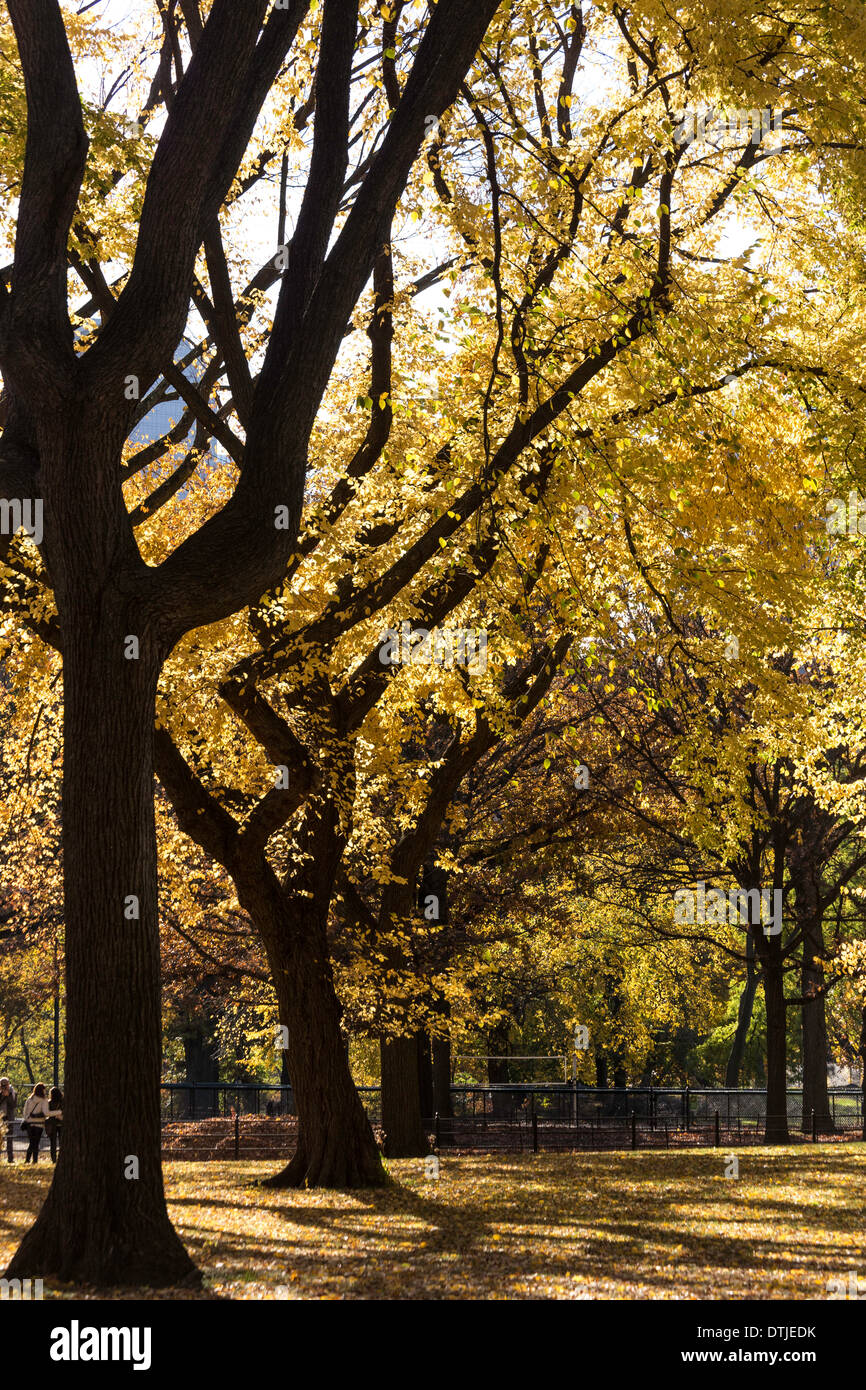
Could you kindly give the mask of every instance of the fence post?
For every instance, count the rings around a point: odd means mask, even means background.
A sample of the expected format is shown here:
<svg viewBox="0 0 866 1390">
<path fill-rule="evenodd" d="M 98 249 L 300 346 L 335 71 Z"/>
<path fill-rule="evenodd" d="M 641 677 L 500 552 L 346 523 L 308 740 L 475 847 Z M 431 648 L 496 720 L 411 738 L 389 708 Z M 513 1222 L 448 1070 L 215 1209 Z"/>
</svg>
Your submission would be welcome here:
<svg viewBox="0 0 866 1390">
<path fill-rule="evenodd" d="M 687 1132 L 690 1126 L 690 1087 L 687 1085 L 684 1092 L 684 1100 L 685 1122 L 684 1126 Z"/>
<path fill-rule="evenodd" d="M 665 1148 L 668 1149 L 669 1147 L 669 1139 L 668 1122 L 666 1118 L 664 1122 L 665 1136 Z"/>
<path fill-rule="evenodd" d="M 817 1125 L 816 1112 L 813 1106 L 811 1113 L 812 1142 L 817 1142 Z"/>
<path fill-rule="evenodd" d="M 715 1110 L 715 1147 L 720 1147 L 720 1115 L 718 1109 Z"/>
<path fill-rule="evenodd" d="M 437 1151 L 440 1146 L 440 1116 L 438 1111 L 436 1111 L 434 1119 L 435 1137 L 435 1147 Z"/>
<path fill-rule="evenodd" d="M 636 1150 L 638 1146 L 637 1141 L 636 1112 L 632 1108 L 631 1115 L 631 1144 L 632 1150 Z"/>
<path fill-rule="evenodd" d="M 235 1160 L 239 1159 L 239 1114 L 236 1110 L 235 1116 L 234 1131 L 234 1138 Z"/>
<path fill-rule="evenodd" d="M 537 1115 L 533 1113 L 532 1120 L 533 1152 L 538 1154 L 538 1122 Z"/>
</svg>

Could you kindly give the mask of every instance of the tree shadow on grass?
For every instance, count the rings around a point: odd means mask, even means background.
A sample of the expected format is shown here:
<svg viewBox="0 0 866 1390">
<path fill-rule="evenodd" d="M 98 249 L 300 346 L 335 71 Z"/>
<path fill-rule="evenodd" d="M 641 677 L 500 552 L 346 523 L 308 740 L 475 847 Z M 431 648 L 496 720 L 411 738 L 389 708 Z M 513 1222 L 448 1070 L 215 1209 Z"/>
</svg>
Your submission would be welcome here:
<svg viewBox="0 0 866 1390">
<path fill-rule="evenodd" d="M 30 1168 L 24 1171 L 16 1170 L 17 1165 L 8 1165 L 0 1178 L 0 1224 L 11 1229 L 19 1229 L 20 1222 L 12 1223 L 4 1219 L 4 1214 L 10 1210 L 26 1211 L 35 1217 L 41 1209 L 49 1188 L 53 1167 L 47 1171 L 46 1178 L 41 1180 L 38 1171 Z"/>
<path fill-rule="evenodd" d="M 402 1182 L 396 1189 L 354 1194 L 354 1208 L 279 1206 L 273 1209 L 297 1227 L 315 1226 L 333 1235 L 358 1226 L 358 1203 L 372 1219 L 391 1223 L 390 1239 L 398 1244 L 394 1297 L 404 1297 L 407 1259 L 415 1277 L 445 1254 L 482 1265 L 493 1253 L 503 1279 L 576 1277 L 595 1283 L 619 1284 L 631 1277 L 654 1296 L 670 1296 L 672 1280 L 704 1297 L 719 1297 L 719 1289 L 734 1287 L 730 1297 L 772 1296 L 773 1283 L 788 1277 L 787 1297 L 800 1286 L 847 1267 L 857 1254 L 810 1237 L 810 1231 L 832 1237 L 838 1230 L 850 1235 L 854 1223 L 851 1209 L 762 1195 L 754 1214 L 749 1213 L 748 1183 L 741 1190 L 720 1176 L 718 1151 L 709 1151 L 696 1172 L 694 1155 L 681 1155 L 676 1165 L 664 1164 L 663 1173 L 629 1173 L 636 1188 L 623 1197 L 616 1187 L 623 1174 L 619 1163 L 574 1174 L 596 1190 L 589 1192 L 563 1188 L 562 1171 L 544 1173 L 544 1165 L 535 1165 L 526 1202 L 513 1193 L 516 1174 L 513 1161 L 484 1164 L 482 1185 L 509 1184 L 510 1193 L 492 1214 L 483 1192 L 455 1208 Z M 787 1165 L 781 1173 L 771 1154 L 756 1164 L 748 1182 L 803 1180 L 802 1164 Z M 823 1158 L 818 1165 L 829 1187 L 857 1176 L 859 1166 Z M 532 1234 L 508 1228 L 543 1227 L 542 1253 L 531 1250 Z M 695 1230 L 698 1214 L 715 1229 Z M 363 1268 L 376 1251 L 354 1261 Z M 662 1175 L 668 1191 L 656 1190 Z M 488 1246 L 492 1239 L 499 1242 L 494 1253 Z M 786 1215 L 792 1230 L 783 1231 Z"/>
<path fill-rule="evenodd" d="M 267 1199 L 250 1203 L 245 1171 L 223 1166 L 208 1180 L 219 1195 L 166 1193 L 186 1243 L 209 1279 L 219 1284 L 254 1281 L 268 1287 L 289 1287 L 302 1297 L 411 1299 L 583 1297 L 683 1298 L 820 1297 L 827 1276 L 846 1272 L 858 1256 L 852 1244 L 833 1246 L 838 1229 L 850 1236 L 857 1223 L 850 1204 L 839 1210 L 816 1201 L 797 1202 L 772 1190 L 783 1182 L 807 1194 L 819 1180 L 826 1195 L 844 1201 L 864 1167 L 842 1155 L 747 1154 L 743 1187 L 722 1178 L 723 1149 L 669 1154 L 638 1162 L 633 1155 L 507 1156 L 483 1161 L 443 1159 L 440 1182 L 424 1182 L 419 1165 L 395 1164 L 391 1187 L 316 1194 L 315 1204 L 304 1201 L 310 1194 L 271 1190 Z M 16 1236 L 22 1224 L 20 1213 L 37 1210 L 47 1186 L 30 1173 L 10 1174 L 0 1188 L 2 1206 L 19 1211 Z M 226 1230 L 195 1224 L 195 1208 L 237 1213 L 248 1229 Z M 764 1188 L 752 1205 L 749 1186 Z M 258 1219 L 273 1226 L 257 1230 Z"/>
</svg>

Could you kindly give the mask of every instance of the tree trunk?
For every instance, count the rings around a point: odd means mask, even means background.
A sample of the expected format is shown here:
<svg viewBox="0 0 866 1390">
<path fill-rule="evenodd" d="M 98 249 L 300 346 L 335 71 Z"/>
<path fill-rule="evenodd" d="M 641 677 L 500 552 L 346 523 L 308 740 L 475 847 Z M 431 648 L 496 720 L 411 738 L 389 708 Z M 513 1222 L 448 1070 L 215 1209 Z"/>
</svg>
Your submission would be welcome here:
<svg viewBox="0 0 866 1390">
<path fill-rule="evenodd" d="M 278 939 L 282 949 L 277 950 L 272 932 L 264 932 L 278 997 L 280 1021 L 289 1029 L 288 1063 L 299 1124 L 298 1147 L 284 1170 L 263 1182 L 264 1186 L 289 1187 L 367 1188 L 383 1185 L 387 1180 L 372 1129 L 352 1078 L 340 1024 L 342 1011 L 334 985 L 324 924 L 312 918 L 290 921 L 284 911 Z"/>
<path fill-rule="evenodd" d="M 812 915 L 803 925 L 803 960 L 801 978 L 801 994 L 804 1001 L 801 1007 L 803 1069 L 802 1131 L 807 1134 L 811 1132 L 813 1112 L 816 1129 L 820 1133 L 832 1133 L 834 1128 L 829 1099 L 827 1070 L 828 1048 L 824 967 L 823 963 L 824 945 L 822 925 L 819 919 Z"/>
<path fill-rule="evenodd" d="M 188 1085 L 197 1089 L 193 1092 L 196 1115 L 200 1118 L 205 1115 L 217 1115 L 219 1111 L 219 1093 L 216 1088 L 219 1082 L 219 1060 L 214 1054 L 215 1043 L 211 1023 L 200 1020 L 196 1022 L 189 1021 L 188 1028 L 181 1036 L 184 1049 L 185 1069 L 185 1080 Z M 211 1086 L 215 1089 L 200 1089 Z"/>
<path fill-rule="evenodd" d="M 738 1087 L 752 1015 L 758 980 L 755 964 L 755 949 L 753 932 L 750 928 L 746 934 L 746 981 L 740 996 L 737 1023 L 726 1068 L 725 1086 L 732 1089 Z"/>
<path fill-rule="evenodd" d="M 63 839 L 66 932 L 67 1034 L 64 1134 L 53 1183 L 37 1221 L 25 1237 L 6 1274 L 11 1277 L 49 1277 L 78 1283 L 159 1286 L 198 1281 L 198 1273 L 167 1215 L 162 1176 L 160 1131 L 161 1015 L 152 739 L 158 664 L 147 636 L 125 612 L 109 612 L 114 594 L 102 589 L 87 598 L 83 582 L 73 600 L 71 586 L 60 597 L 64 642 L 64 732 Z M 124 659 L 124 643 L 129 633 L 140 638 L 139 659 Z"/>
<path fill-rule="evenodd" d="M 434 1109 L 443 1118 L 453 1118 L 453 1107 L 451 1093 L 451 1042 L 449 1037 L 434 1037 L 432 1047 Z"/>
<path fill-rule="evenodd" d="M 290 875 L 281 884 L 263 853 L 238 859 L 231 868 L 240 903 L 250 915 L 264 945 L 277 995 L 280 1024 L 288 1029 L 287 1057 L 299 1127 L 298 1145 L 289 1165 L 262 1184 L 275 1187 L 363 1188 L 384 1185 L 387 1181 L 372 1129 L 352 1078 L 347 1051 L 341 1028 L 342 1008 L 334 985 L 327 930 L 335 877 L 343 846 L 335 804 L 328 794 L 307 803 L 295 831 L 295 855 Z"/>
<path fill-rule="evenodd" d="M 511 1080 L 510 1067 L 507 1055 L 510 1041 L 510 1022 L 506 1019 L 501 1021 L 488 1032 L 488 1046 L 493 1055 L 488 1058 L 488 1081 L 492 1086 L 507 1085 Z M 510 1117 L 513 1107 L 511 1093 L 496 1090 L 492 1091 L 492 1110 L 495 1117 Z"/>
<path fill-rule="evenodd" d="M 441 1118 L 452 1118 L 454 1114 L 451 1093 L 452 1068 L 450 1035 L 434 1032 L 431 1041 L 431 1064 L 432 1114 L 438 1113 Z M 437 896 L 439 907 L 439 922 L 443 925 L 450 924 L 449 897 L 449 880 L 447 871 L 431 862 L 425 867 L 420 894 L 422 906 L 430 892 Z M 449 1020 L 450 1008 L 447 999 L 439 997 L 434 1000 L 435 1013 L 444 1020 Z M 437 959 L 438 968 L 444 968 L 448 962 L 448 952 L 446 948 Z"/>
<path fill-rule="evenodd" d="M 344 845 L 337 806 L 329 791 L 307 801 L 292 830 L 293 846 L 289 872 L 281 882 L 266 856 L 263 842 L 224 834 L 218 823 L 206 832 L 195 830 L 197 793 L 191 791 L 170 747 L 158 738 L 160 776 L 188 833 L 225 867 L 234 883 L 239 903 L 248 914 L 266 952 L 279 1007 L 279 1026 L 288 1030 L 288 1046 L 279 1049 L 283 1080 L 292 1079 L 291 1108 L 299 1117 L 299 1138 L 295 1154 L 284 1170 L 266 1181 L 271 1186 L 369 1187 L 384 1184 L 387 1180 L 371 1127 L 353 1082 L 341 1026 L 342 1009 L 334 986 L 327 931 L 336 873 Z"/>
<path fill-rule="evenodd" d="M 431 1039 L 426 1030 L 420 1029 L 416 1035 L 418 1054 L 419 1086 L 419 1096 L 422 1119 L 426 1121 L 432 1120 L 434 1111 L 432 1057 L 431 1052 Z"/>
<path fill-rule="evenodd" d="M 784 996 L 781 943 L 779 937 L 768 937 L 761 953 L 763 986 L 765 999 L 767 1042 L 767 1104 L 766 1139 L 768 1143 L 789 1143 L 787 1108 L 786 1006 Z"/>
<path fill-rule="evenodd" d="M 26 1036 L 23 1024 L 20 1030 L 20 1036 L 22 1048 L 22 1054 L 31 1087 L 36 1084 L 35 1076 L 33 1070 L 29 1049 L 26 1040 Z"/>
<path fill-rule="evenodd" d="M 284 1093 L 282 1102 L 283 1108 L 283 1113 L 291 1115 L 296 1114 L 296 1110 L 287 1053 L 285 1048 L 282 1052 L 280 1068 L 280 1085 L 284 1088 L 288 1088 L 288 1092 Z"/>
<path fill-rule="evenodd" d="M 190 1085 L 217 1085 L 219 1081 L 219 1063 L 214 1054 L 214 1039 L 210 1030 L 200 1024 L 196 1026 L 191 1025 L 189 1030 L 182 1035 L 185 1066 L 185 1082 Z"/>
<path fill-rule="evenodd" d="M 385 1137 L 384 1150 L 386 1156 L 392 1158 L 426 1156 L 430 1150 L 429 1140 L 423 1129 L 421 1112 L 417 1042 L 414 1036 L 389 1039 L 383 1037 L 380 1042 L 382 1122 Z"/>
</svg>

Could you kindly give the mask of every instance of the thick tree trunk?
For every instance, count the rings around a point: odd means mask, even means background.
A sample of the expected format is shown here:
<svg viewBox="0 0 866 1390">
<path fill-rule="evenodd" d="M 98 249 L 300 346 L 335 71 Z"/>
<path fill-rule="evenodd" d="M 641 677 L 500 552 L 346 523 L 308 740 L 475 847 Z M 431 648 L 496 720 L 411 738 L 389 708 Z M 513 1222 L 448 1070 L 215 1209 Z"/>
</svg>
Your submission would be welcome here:
<svg viewBox="0 0 866 1390">
<path fill-rule="evenodd" d="M 108 611 L 113 595 L 103 590 L 62 610 L 64 642 L 64 747 L 63 836 L 66 938 L 67 1041 L 63 1143 L 51 1188 L 38 1219 L 9 1265 L 8 1276 L 43 1277 L 100 1285 L 167 1285 L 198 1280 L 197 1270 L 167 1217 L 160 1156 L 161 1017 L 152 738 L 158 663 L 147 638 L 124 613 Z M 139 659 L 124 658 L 125 636 L 139 637 Z"/>
<path fill-rule="evenodd" d="M 789 1139 L 787 1107 L 786 1011 L 780 937 L 766 938 L 761 954 L 762 974 L 766 1013 L 767 1049 L 767 1105 L 766 1138 L 768 1143 L 787 1143 Z"/>
<path fill-rule="evenodd" d="M 417 1042 L 414 1036 L 390 1039 L 382 1038 L 380 1043 L 382 1123 L 385 1138 L 384 1149 L 386 1157 L 397 1158 L 424 1156 L 430 1152 L 429 1139 L 424 1131 L 421 1112 Z"/>
<path fill-rule="evenodd" d="M 263 1184 L 276 1187 L 362 1188 L 384 1185 L 387 1179 L 372 1129 L 353 1081 L 341 1025 L 342 1009 L 334 983 L 326 928 L 337 868 L 344 843 L 339 832 L 337 808 L 327 794 L 319 800 L 308 802 L 295 832 L 295 858 L 290 877 L 281 885 L 264 855 L 235 863 L 233 875 L 241 905 L 249 912 L 266 949 L 279 1004 L 279 1022 L 288 1029 L 287 1057 L 299 1127 L 298 1146 L 289 1164 Z"/>
<path fill-rule="evenodd" d="M 298 1147 L 289 1164 L 279 1173 L 263 1181 L 265 1186 L 352 1188 L 382 1186 L 387 1180 L 373 1132 L 352 1078 L 340 1024 L 342 1011 L 335 989 L 324 926 L 311 920 L 290 923 L 284 919 L 281 939 L 285 948 L 278 955 L 269 948 L 272 973 L 276 982 L 281 1024 L 287 1025 L 289 1036 L 288 1061 L 299 1128 Z"/>
<path fill-rule="evenodd" d="M 752 930 L 748 930 L 746 936 L 746 980 L 739 999 L 737 1023 L 726 1067 L 725 1086 L 732 1089 L 738 1087 L 752 1015 L 758 980 L 755 964 L 755 953 L 754 936 Z"/>
</svg>

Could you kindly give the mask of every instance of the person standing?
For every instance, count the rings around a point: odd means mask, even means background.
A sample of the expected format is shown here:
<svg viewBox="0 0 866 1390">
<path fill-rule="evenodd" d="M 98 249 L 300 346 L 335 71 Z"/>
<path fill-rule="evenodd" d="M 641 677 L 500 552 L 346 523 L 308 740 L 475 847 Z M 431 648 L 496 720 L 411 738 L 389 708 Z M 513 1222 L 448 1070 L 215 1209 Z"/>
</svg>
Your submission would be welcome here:
<svg viewBox="0 0 866 1390">
<path fill-rule="evenodd" d="M 13 1146 L 13 1129 L 17 1100 L 17 1093 L 7 1077 L 1 1077 L 0 1082 L 0 1120 L 5 1121 L 6 1131 L 6 1140 L 7 1162 L 14 1163 Z"/>
<path fill-rule="evenodd" d="M 30 1141 L 25 1158 L 25 1164 L 32 1160 L 34 1164 L 38 1162 L 38 1151 L 48 1113 L 48 1105 L 44 1084 L 37 1083 L 25 1102 L 22 1114 L 22 1123 Z"/>
<path fill-rule="evenodd" d="M 62 1128 L 63 1093 L 58 1086 L 52 1086 L 48 1099 L 48 1115 L 45 1126 L 46 1133 L 49 1139 L 51 1161 L 56 1163 L 57 1153 L 57 1141 Z"/>
</svg>

